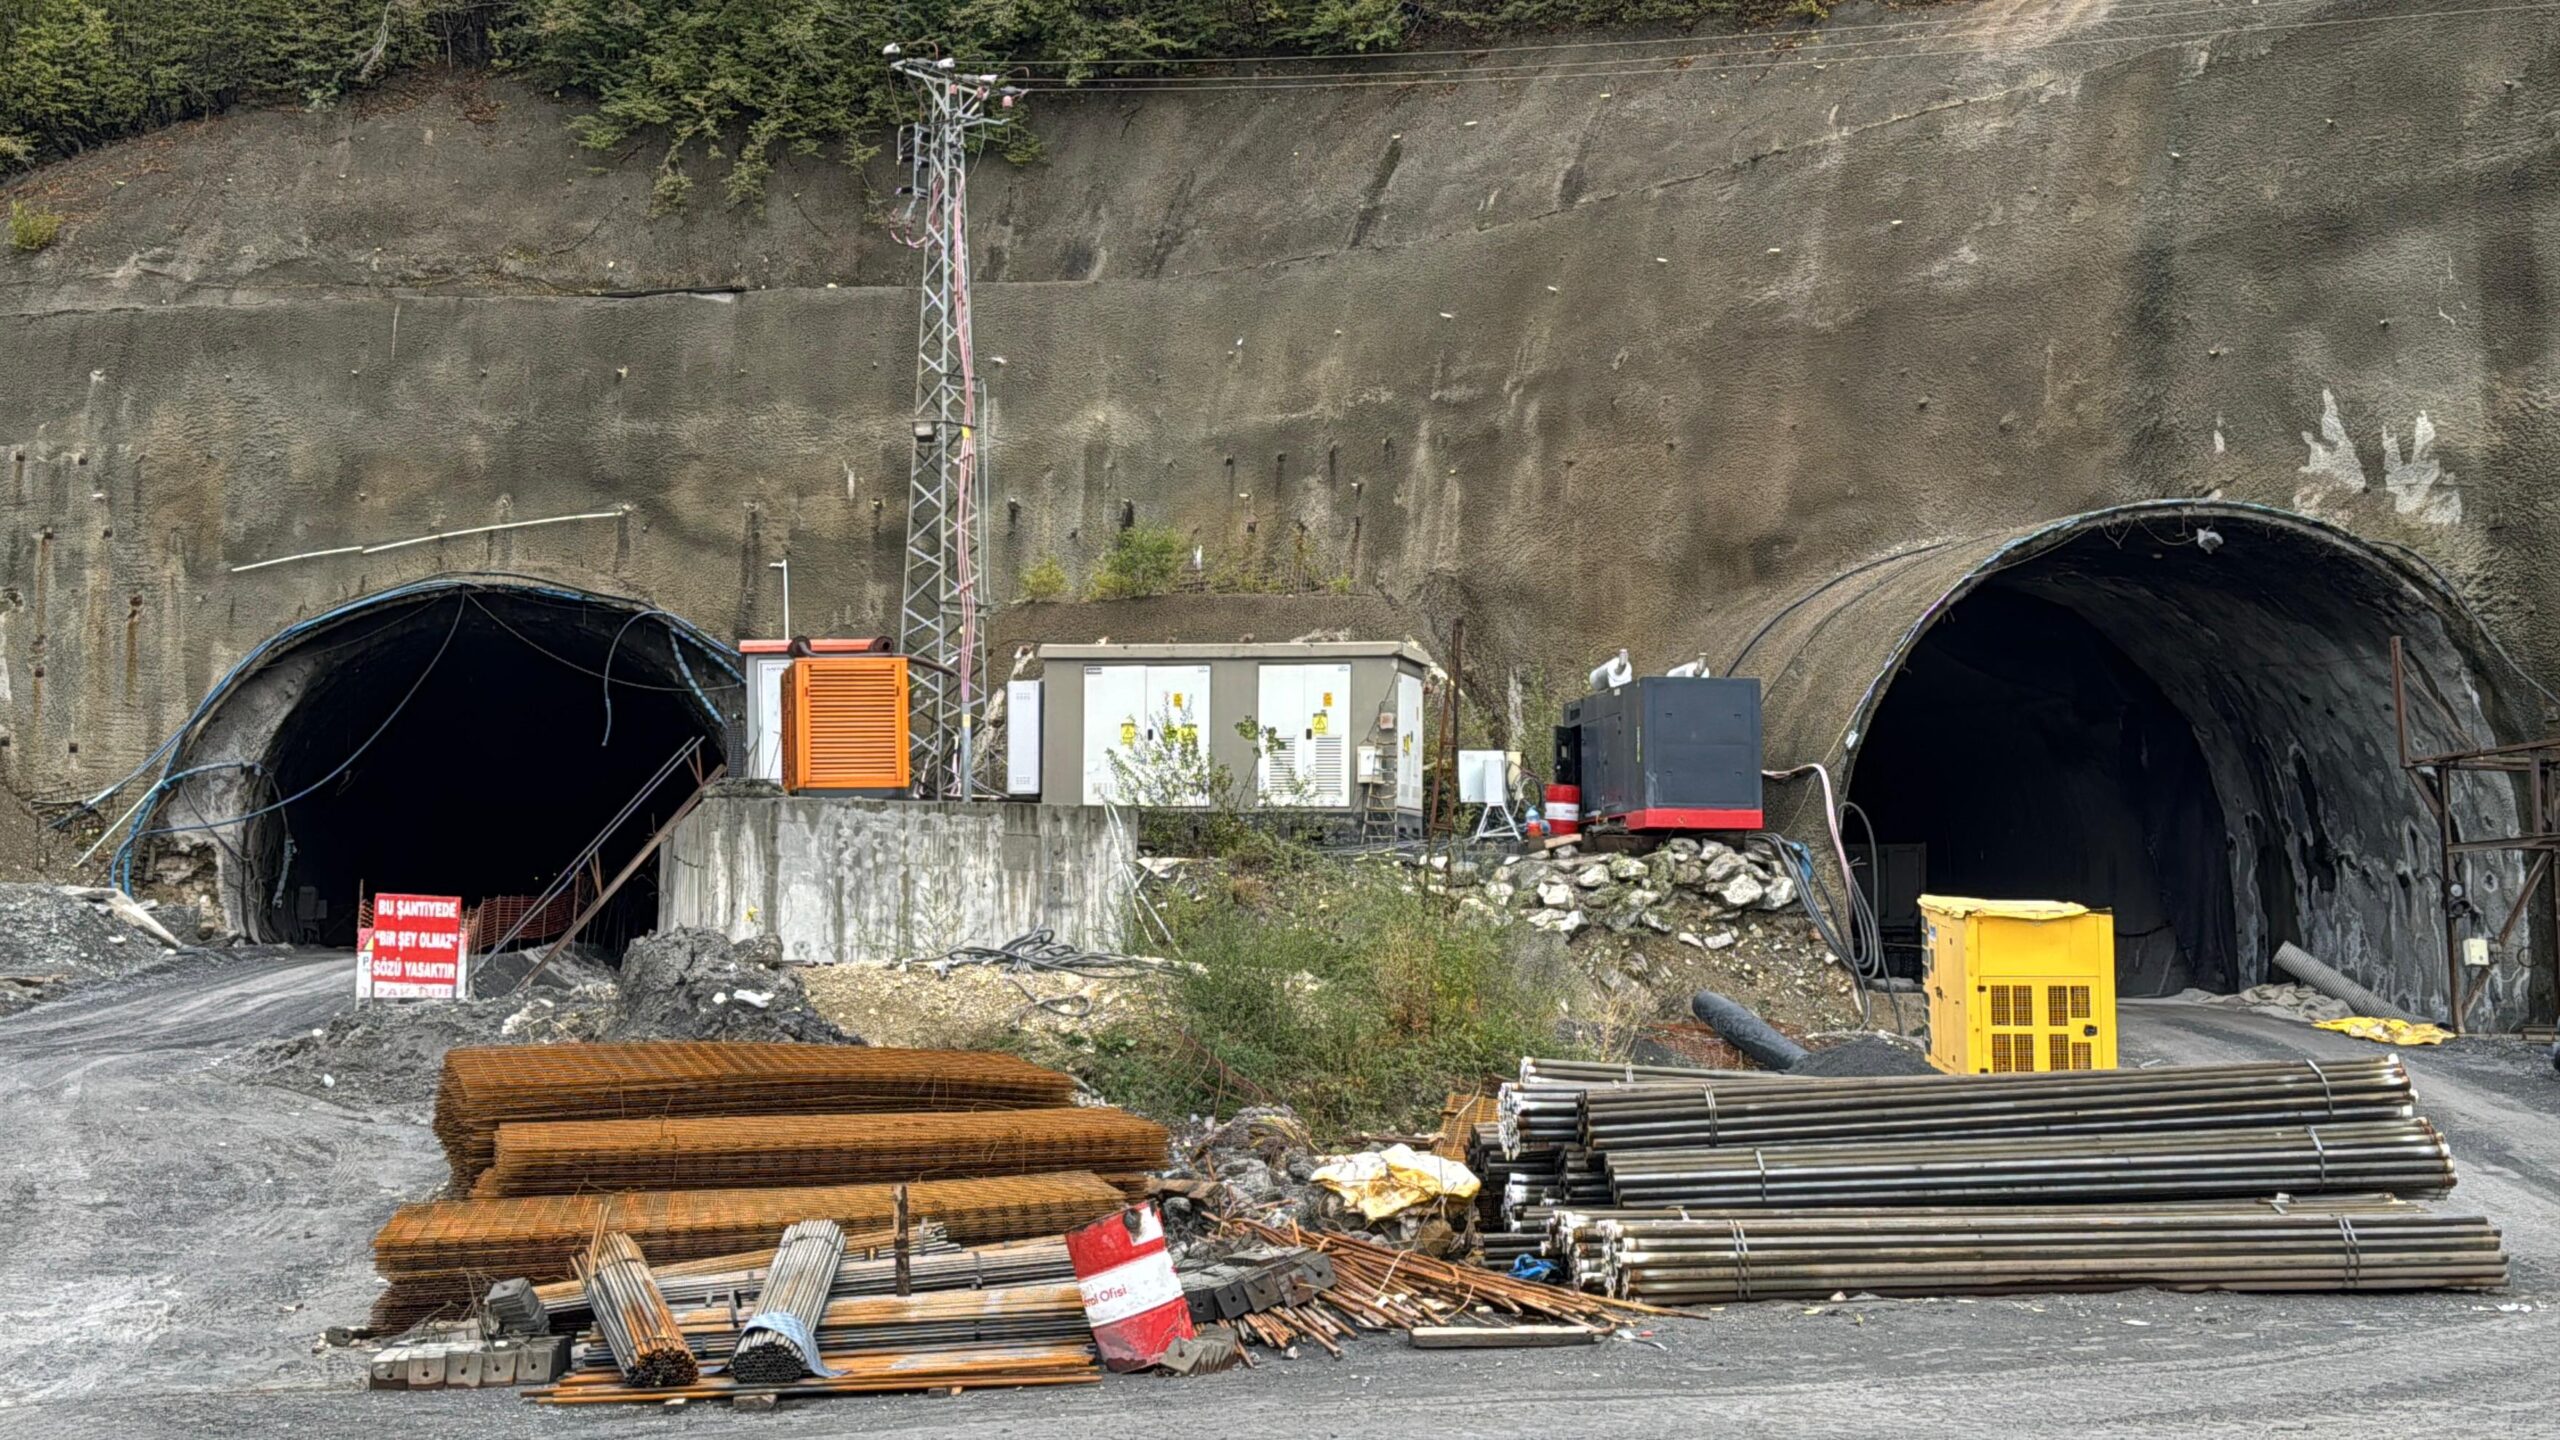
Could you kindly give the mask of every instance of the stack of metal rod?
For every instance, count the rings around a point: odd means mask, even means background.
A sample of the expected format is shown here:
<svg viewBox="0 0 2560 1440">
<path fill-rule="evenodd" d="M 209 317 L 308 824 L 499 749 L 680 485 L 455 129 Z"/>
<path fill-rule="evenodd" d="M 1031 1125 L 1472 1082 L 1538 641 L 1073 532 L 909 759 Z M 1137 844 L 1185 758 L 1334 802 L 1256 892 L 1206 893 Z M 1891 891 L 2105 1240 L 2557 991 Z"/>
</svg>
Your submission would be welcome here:
<svg viewBox="0 0 2560 1440">
<path fill-rule="evenodd" d="M 916 1292 L 958 1289 L 994 1289 L 1073 1279 L 1073 1266 L 1062 1238 L 1045 1237 L 972 1248 L 958 1246 L 921 1226 L 910 1245 L 909 1288 Z M 756 1294 L 764 1283 L 769 1254 L 756 1252 L 656 1268 L 657 1280 L 672 1307 L 696 1307 Z M 881 1231 L 848 1237 L 846 1255 L 829 1290 L 830 1298 L 892 1293 L 896 1282 L 891 1240 Z M 535 1292 L 555 1326 L 566 1327 L 586 1322 L 583 1300 L 572 1283 L 537 1286 Z"/>
<path fill-rule="evenodd" d="M 1508 1183 L 1504 1238 L 1485 1244 L 1485 1264 L 1505 1269 L 1524 1253 L 1543 1257 L 1583 1288 L 1670 1303 L 1851 1289 L 1938 1294 L 2014 1283 L 2005 1265 L 2046 1236 L 2058 1263 L 2038 1278 L 2067 1289 L 2143 1284 L 2206 1286 L 2268 1283 L 2310 1289 L 2500 1284 L 2506 1272 L 2496 1232 L 2484 1219 L 2435 1215 L 2400 1200 L 2445 1194 L 2457 1178 L 2444 1138 L 2418 1114 L 2409 1074 L 2396 1056 L 2341 1062 L 2293 1061 L 2126 1071 L 1818 1079 L 1523 1060 L 1520 1083 L 1504 1087 L 1498 1147 Z M 1648 1259 L 1676 1243 L 1685 1256 L 1727 1247 L 1693 1296 L 1635 1276 L 1680 1268 Z M 1757 1264 L 1763 1232 L 1799 1266 L 1802 1291 L 1782 1289 Z M 2384 1217 L 2381 1250 L 2357 1239 L 2359 1204 Z M 2243 1232 L 2270 1238 L 2264 1267 L 2222 1262 L 2249 1249 Z M 2299 1216 L 2322 1214 L 2336 1247 L 2322 1250 Z M 1587 1154 L 1607 1179 L 1601 1190 L 1574 1183 Z M 1971 1270 L 1962 1253 L 1974 1235 L 1988 1235 Z M 2175 1247 L 2210 1231 L 2211 1243 L 2189 1255 Z M 2294 1196 L 2282 1224 L 2264 1202 Z M 1905 1239 L 1927 1266 L 1893 1251 Z M 2108 1221 L 2128 1208 L 2149 1220 Z M 1797 1227 L 1764 1232 L 1763 1219 Z"/>
<path fill-rule="evenodd" d="M 600 1235 L 575 1264 L 610 1360 L 622 1376 L 636 1384 L 651 1387 L 691 1385 L 699 1376 L 699 1365 L 655 1283 L 640 1249 L 626 1233 L 610 1232 Z"/>
<path fill-rule="evenodd" d="M 775 1251 L 756 1302 L 754 1313 L 733 1348 L 728 1372 L 743 1384 L 784 1385 L 815 1372 L 822 1360 L 817 1334 L 846 1245 L 842 1229 L 830 1220 L 801 1221 L 786 1231 Z"/>
<path fill-rule="evenodd" d="M 2386 1197 L 2350 1197 L 2289 1203 L 2195 1203 L 2141 1207 L 2004 1207 L 1955 1210 L 1850 1208 L 1821 1210 L 1699 1212 L 1684 1218 L 1578 1219 L 1566 1225 L 1561 1245 L 1577 1282 L 1611 1295 L 1665 1305 L 1826 1296 L 1843 1290 L 1896 1296 L 2102 1290 L 2138 1287 L 2244 1291 L 2496 1288 L 2507 1281 L 2507 1264 L 2498 1230 L 2483 1218 L 2441 1215 Z"/>
<path fill-rule="evenodd" d="M 2160 1069 L 1961 1077 L 1909 1076 L 1745 1084 L 1719 1079 L 1595 1088 L 1583 1092 L 1578 1143 L 1613 1156 L 1629 1151 L 1996 1135 L 2161 1134 L 2214 1129 L 2408 1120 L 2416 1117 L 2410 1076 L 2397 1056 L 2342 1062 L 2303 1061 Z"/>
<path fill-rule="evenodd" d="M 2434 1127 L 2421 1119 L 2332 1125 L 2184 1131 L 2159 1134 L 2136 1130 L 2082 1134 L 1987 1137 L 1638 1151 L 1608 1154 L 1609 1180 L 1619 1206 L 1713 1208 L 1896 1204 L 2082 1203 L 2137 1198 L 2175 1199 L 2383 1191 L 2405 1196 L 2442 1194 L 2456 1182 L 2449 1149 Z"/>
<path fill-rule="evenodd" d="M 858 1296 L 828 1301 L 812 1329 L 819 1350 L 828 1356 L 879 1351 L 929 1352 L 986 1344 L 1026 1344 L 1087 1338 L 1090 1333 L 1077 1283 L 1069 1282 L 978 1291 L 943 1291 L 905 1296 Z M 717 1304 L 683 1311 L 673 1320 L 691 1354 L 707 1367 L 728 1363 L 744 1332 L 737 1306 Z M 596 1371 L 614 1365 L 610 1344 L 587 1343 L 578 1350 L 576 1366 Z M 758 1383 L 742 1372 L 735 1375 L 742 1383 Z"/>
</svg>

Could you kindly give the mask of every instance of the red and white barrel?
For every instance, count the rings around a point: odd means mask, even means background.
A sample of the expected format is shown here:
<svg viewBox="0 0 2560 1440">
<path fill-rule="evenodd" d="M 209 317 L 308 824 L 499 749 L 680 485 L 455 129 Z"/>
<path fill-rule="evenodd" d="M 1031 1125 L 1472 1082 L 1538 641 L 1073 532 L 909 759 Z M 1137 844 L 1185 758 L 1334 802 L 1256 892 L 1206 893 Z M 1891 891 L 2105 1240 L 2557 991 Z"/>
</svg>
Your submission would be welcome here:
<svg viewBox="0 0 2560 1440">
<path fill-rule="evenodd" d="M 1559 837 L 1576 835 L 1579 831 L 1580 807 L 1580 793 L 1578 785 L 1550 784 L 1545 787 L 1544 813 L 1551 835 Z"/>
<path fill-rule="evenodd" d="M 1141 1370 L 1159 1362 L 1172 1341 L 1194 1337 L 1190 1311 L 1168 1253 L 1161 1219 L 1152 1205 L 1141 1203 L 1068 1232 L 1065 1237 L 1089 1324 L 1103 1362 L 1113 1371 Z"/>
</svg>

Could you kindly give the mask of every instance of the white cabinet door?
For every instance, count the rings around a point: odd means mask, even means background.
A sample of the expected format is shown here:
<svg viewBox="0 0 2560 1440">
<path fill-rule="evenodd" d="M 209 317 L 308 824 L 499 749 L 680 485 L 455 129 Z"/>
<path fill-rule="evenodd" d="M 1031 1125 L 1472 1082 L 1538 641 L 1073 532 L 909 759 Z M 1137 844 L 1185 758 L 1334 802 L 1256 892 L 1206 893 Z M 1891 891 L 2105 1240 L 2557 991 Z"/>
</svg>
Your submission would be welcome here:
<svg viewBox="0 0 2560 1440">
<path fill-rule="evenodd" d="M 1148 669 L 1140 665 L 1084 666 L 1083 765 L 1083 803 L 1093 806 L 1120 802 L 1120 772 L 1113 762 L 1115 754 L 1125 765 L 1138 749 L 1146 727 Z"/>
<path fill-rule="evenodd" d="M 1164 770 L 1166 782 L 1154 787 L 1159 793 L 1148 798 L 1167 806 L 1204 807 L 1211 803 L 1207 772 L 1210 761 L 1210 666 L 1202 665 L 1152 665 L 1145 668 L 1146 708 L 1141 723 L 1150 742 L 1149 759 Z"/>
<path fill-rule="evenodd" d="M 1428 758 L 1423 733 L 1423 686 L 1419 676 L 1399 673 L 1396 685 L 1395 788 L 1397 809 L 1419 811 L 1423 796 L 1423 770 Z"/>
<path fill-rule="evenodd" d="M 792 658 L 786 655 L 757 655 L 748 657 L 749 692 L 747 777 L 779 783 L 783 774 L 782 739 L 782 684 Z"/>
<path fill-rule="evenodd" d="M 1267 804 L 1316 808 L 1345 808 L 1350 803 L 1352 736 L 1348 734 L 1350 665 L 1312 663 L 1308 664 L 1266 664 L 1260 667 L 1260 706 L 1255 722 L 1269 734 L 1268 753 L 1258 768 L 1261 794 Z"/>
<path fill-rule="evenodd" d="M 1347 663 L 1302 665 L 1301 707 L 1303 714 L 1300 771 L 1305 790 L 1304 804 L 1321 808 L 1345 808 L 1350 804 L 1352 736 L 1348 732 L 1351 667 Z"/>
<path fill-rule="evenodd" d="M 1007 770 L 1007 794 L 1036 798 L 1042 789 L 1043 689 L 1041 680 L 1008 680 L 1006 711 Z"/>
<path fill-rule="evenodd" d="M 1300 773 L 1301 731 L 1297 718 L 1301 712 L 1302 666 L 1263 663 L 1258 670 L 1258 704 L 1253 720 L 1261 736 L 1256 747 L 1262 752 L 1257 764 L 1257 793 L 1267 805 L 1289 804 L 1297 791 Z"/>
</svg>

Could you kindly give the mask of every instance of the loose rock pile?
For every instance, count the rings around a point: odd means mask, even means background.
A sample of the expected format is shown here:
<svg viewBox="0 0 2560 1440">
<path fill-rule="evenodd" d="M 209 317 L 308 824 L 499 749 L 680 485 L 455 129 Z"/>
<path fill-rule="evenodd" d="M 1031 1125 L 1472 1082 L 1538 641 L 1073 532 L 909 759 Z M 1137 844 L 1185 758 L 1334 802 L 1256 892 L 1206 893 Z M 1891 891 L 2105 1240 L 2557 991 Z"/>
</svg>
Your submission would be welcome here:
<svg viewBox="0 0 2560 1440">
<path fill-rule="evenodd" d="M 108 904 L 65 887 L 39 884 L 0 884 L 0 1015 L 162 963 L 171 951 L 153 934 L 117 916 Z M 191 922 L 184 939 L 194 939 Z"/>
<path fill-rule="evenodd" d="M 734 944 L 711 931 L 679 930 L 646 937 L 629 947 L 618 972 L 588 957 L 569 953 L 553 960 L 522 994 L 515 987 L 529 966 L 519 954 L 475 962 L 474 999 L 459 1002 L 385 1001 L 358 1006 L 316 1030 L 254 1048 L 234 1062 L 255 1079 L 352 1103 L 422 1104 L 431 1099 L 444 1050 L 460 1045 L 531 1044 L 586 1040 L 705 1039 L 861 1043 L 811 1010 L 796 971 L 781 962 L 778 944 L 757 938 Z"/>
<path fill-rule="evenodd" d="M 1469 902 L 1517 916 L 1535 928 L 1569 936 L 1592 924 L 1619 934 L 1647 929 L 1711 951 L 1729 947 L 1736 938 L 1729 927 L 1699 932 L 1683 927 L 1697 921 L 1733 920 L 1747 913 L 1789 911 L 1798 905 L 1797 882 L 1766 854 L 1740 851 L 1719 841 L 1678 837 L 1647 855 L 1580 855 L 1571 846 L 1549 857 L 1506 857 L 1494 862 L 1434 856 L 1435 884 L 1470 891 Z"/>
</svg>

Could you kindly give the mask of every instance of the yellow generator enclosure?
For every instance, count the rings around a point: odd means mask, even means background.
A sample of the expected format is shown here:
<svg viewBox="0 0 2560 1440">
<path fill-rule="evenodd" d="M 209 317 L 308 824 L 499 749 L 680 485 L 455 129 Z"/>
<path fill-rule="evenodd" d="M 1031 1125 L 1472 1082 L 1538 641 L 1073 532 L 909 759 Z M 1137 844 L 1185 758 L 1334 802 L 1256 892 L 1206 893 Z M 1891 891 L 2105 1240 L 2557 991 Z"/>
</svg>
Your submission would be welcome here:
<svg viewBox="0 0 2560 1440">
<path fill-rule="evenodd" d="M 1997 1074 L 2117 1068 L 2117 1023 L 2112 914 L 2070 902 L 1990 900 L 1922 895 L 1919 900 L 1927 949 L 1931 1063 L 1953 1074 Z"/>
</svg>

